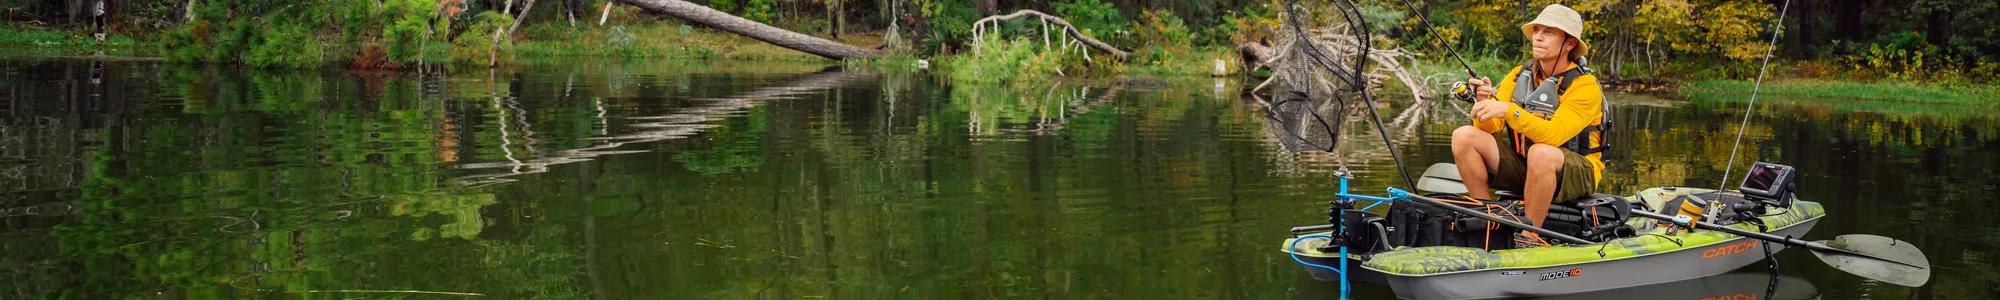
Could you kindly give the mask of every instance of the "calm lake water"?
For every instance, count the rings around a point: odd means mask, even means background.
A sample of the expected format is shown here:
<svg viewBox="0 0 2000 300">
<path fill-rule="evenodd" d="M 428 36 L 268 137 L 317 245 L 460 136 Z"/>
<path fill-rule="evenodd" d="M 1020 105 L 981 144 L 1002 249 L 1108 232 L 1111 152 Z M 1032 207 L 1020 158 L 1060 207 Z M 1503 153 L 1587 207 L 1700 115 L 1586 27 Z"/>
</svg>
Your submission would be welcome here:
<svg viewBox="0 0 2000 300">
<path fill-rule="evenodd" d="M 1365 123 L 1349 123 L 1346 155 L 1294 154 L 1281 148 L 1257 102 L 1238 96 L 1244 81 L 1203 78 L 1127 83 L 1051 81 L 1002 85 L 956 84 L 928 75 L 721 62 L 711 64 L 579 63 L 502 70 L 384 74 L 331 71 L 258 71 L 139 62 L 0 59 L 0 291 L 0 298 L 441 298 L 744 299 L 1180 298 L 1331 299 L 1336 285 L 1315 281 L 1278 250 L 1288 227 L 1322 223 L 1335 169 L 1344 164 L 1360 173 L 1359 191 L 1379 191 L 1393 182 L 1393 166 Z M 1812 104 L 1843 99 L 1783 99 L 1758 107 L 1741 161 L 1773 161 L 1802 169 L 1802 198 L 1826 203 L 1829 213 L 1810 238 L 1863 232 L 1897 237 L 1921 245 L 1936 268 L 1931 285 L 1916 289 L 1873 283 L 1828 268 L 1803 251 L 1785 252 L 1781 259 L 1787 285 L 1830 299 L 1995 299 L 2000 293 L 2000 232 L 2000 122 L 1999 113 L 1946 106 L 1874 111 Z M 1606 191 L 1622 194 L 1660 185 L 1717 186 L 1742 105 L 1617 94 L 1618 137 Z M 1383 109 L 1412 169 L 1448 160 L 1448 132 L 1462 120 L 1449 105 L 1405 116 L 1408 104 Z M 1741 294 L 1762 294 L 1764 266 L 1752 266 L 1725 281 L 1749 286 Z M 1363 285 L 1358 297 L 1389 298 L 1386 287 Z"/>
</svg>

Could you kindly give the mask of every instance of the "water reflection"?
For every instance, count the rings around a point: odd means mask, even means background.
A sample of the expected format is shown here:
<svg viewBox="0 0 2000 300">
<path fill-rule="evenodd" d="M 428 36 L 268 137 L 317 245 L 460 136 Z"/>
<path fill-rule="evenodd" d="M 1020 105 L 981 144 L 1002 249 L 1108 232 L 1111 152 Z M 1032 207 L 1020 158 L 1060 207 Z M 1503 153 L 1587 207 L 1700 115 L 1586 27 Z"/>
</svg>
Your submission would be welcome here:
<svg viewBox="0 0 2000 300">
<path fill-rule="evenodd" d="M 164 66 L 151 63 L 0 60 L 0 220 L 1 298 L 402 297 L 470 293 L 502 298 L 981 298 L 986 297 L 1325 298 L 1334 287 L 1311 280 L 1273 249 L 1284 228 L 1321 220 L 1331 169 L 1345 164 L 1364 175 L 1356 189 L 1379 190 L 1396 179 L 1371 124 L 1347 123 L 1340 156 L 1285 152 L 1256 101 L 1235 97 L 1238 82 L 1172 79 L 1156 85 L 1064 81 L 1014 85 L 952 84 L 927 75 L 788 68 L 687 71 L 690 67 L 587 63 L 513 70 L 408 74 L 264 71 Z M 1820 234 L 1864 232 L 1902 237 L 1924 246 L 1939 267 L 1938 282 L 1924 289 L 1873 286 L 1826 269 L 1803 253 L 1787 253 L 1783 270 L 1834 298 L 1989 298 L 2000 279 L 1984 273 L 2000 231 L 1981 202 L 1995 191 L 1993 167 L 2000 154 L 1992 118 L 1940 119 L 1772 106 L 1750 128 L 1748 159 L 1781 161 L 1806 171 L 1807 197 L 1827 203 L 1832 214 Z M 1654 185 L 1713 185 L 1729 146 L 1713 132 L 1734 132 L 1736 106 L 1620 95 L 1619 147 L 1606 183 L 1614 191 Z M 1445 141 L 1463 112 L 1446 106 L 1395 105 L 1382 111 L 1400 148 L 1416 166 L 1448 160 Z M 1385 297 L 1383 287 L 1362 287 L 1361 296 Z"/>
<path fill-rule="evenodd" d="M 690 137 L 717 126 L 714 122 L 745 113 L 761 102 L 791 99 L 876 78 L 880 75 L 868 72 L 845 72 L 836 70 L 803 75 L 767 86 L 726 97 L 691 99 L 696 105 L 676 108 L 664 115 L 618 117 L 618 127 L 632 129 L 614 134 L 609 130 L 613 127 L 612 118 L 608 117 L 603 98 L 592 99 L 590 105 L 595 114 L 587 115 L 596 122 L 597 133 L 580 139 L 587 141 L 587 146 L 543 152 L 536 149 L 533 129 L 527 113 L 521 109 L 517 99 L 496 89 L 489 92 L 501 141 L 497 148 L 503 152 L 504 162 L 471 162 L 454 165 L 460 169 L 505 169 L 495 173 L 466 175 L 453 179 L 455 184 L 471 187 L 514 181 L 508 177 L 524 174 L 547 172 L 549 166 L 587 161 L 602 155 L 643 153 L 643 150 L 618 150 L 626 145 Z M 575 73 L 565 76 L 564 98 L 573 95 Z M 516 130 L 522 145 L 531 154 L 514 153 Z M 726 171 L 738 166 L 708 166 L 712 173 Z M 708 161 L 719 158 L 688 158 L 697 161 Z M 695 151 L 691 156 L 714 155 Z M 509 124 L 519 127 L 510 132 Z"/>
</svg>

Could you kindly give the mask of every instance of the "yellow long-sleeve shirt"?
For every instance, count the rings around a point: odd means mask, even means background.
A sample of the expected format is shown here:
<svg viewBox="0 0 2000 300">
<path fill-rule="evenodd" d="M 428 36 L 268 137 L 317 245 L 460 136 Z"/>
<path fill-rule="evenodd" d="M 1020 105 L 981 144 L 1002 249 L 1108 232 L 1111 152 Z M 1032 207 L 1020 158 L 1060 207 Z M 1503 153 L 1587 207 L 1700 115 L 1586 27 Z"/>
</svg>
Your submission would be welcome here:
<svg viewBox="0 0 2000 300">
<path fill-rule="evenodd" d="M 1581 132 L 1585 127 L 1602 123 L 1603 117 L 1602 103 L 1604 95 L 1595 74 L 1579 75 L 1558 98 L 1560 104 L 1556 111 L 1546 119 L 1531 114 L 1512 99 L 1517 87 L 1514 80 L 1522 71 L 1521 67 L 1516 67 L 1505 76 L 1497 78 L 1498 84 L 1495 96 L 1497 100 L 1509 104 L 1509 111 L 1501 117 L 1484 120 L 1474 120 L 1474 127 L 1490 133 L 1496 133 L 1510 127 L 1519 135 L 1537 143 L 1560 147 Z M 1601 180 L 1604 167 L 1601 153 L 1585 155 L 1592 163 L 1595 180 Z M 1601 145 L 1603 140 L 1597 133 L 1589 137 L 1593 146 Z M 1572 63 L 1563 72 L 1579 67 Z M 1519 149 L 1505 149 L 1509 151 L 1526 151 L 1525 147 Z"/>
</svg>

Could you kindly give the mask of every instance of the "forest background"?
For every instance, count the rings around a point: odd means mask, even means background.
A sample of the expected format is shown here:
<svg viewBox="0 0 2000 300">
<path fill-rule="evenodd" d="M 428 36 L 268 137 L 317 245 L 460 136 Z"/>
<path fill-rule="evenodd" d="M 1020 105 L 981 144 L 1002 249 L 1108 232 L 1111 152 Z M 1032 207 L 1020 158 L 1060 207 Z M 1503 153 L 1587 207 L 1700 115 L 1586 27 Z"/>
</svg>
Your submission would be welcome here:
<svg viewBox="0 0 2000 300">
<path fill-rule="evenodd" d="M 581 55 L 635 59 L 752 60 L 792 60 L 804 63 L 840 63 L 601 0 L 153 0 L 107 1 L 106 39 L 95 38 L 89 0 L 0 0 L 0 53 L 155 57 L 177 62 L 240 65 L 245 67 L 395 69 L 428 64 L 451 66 L 528 62 Z M 1236 49 L 1246 42 L 1268 41 L 1278 22 L 1279 1 L 1209 0 L 1135 1 L 1130 0 L 976 1 L 916 0 L 712 0 L 690 2 L 743 18 L 852 45 L 888 50 L 889 55 L 862 63 L 906 65 L 917 59 L 942 61 L 950 71 L 975 70 L 1008 74 L 1186 74 L 1219 75 L 1244 73 Z M 1586 16 L 1594 67 L 1611 82 L 1640 82 L 1708 88 L 1732 88 L 1728 81 L 1752 78 L 1771 33 L 1768 28 L 1784 1 L 1729 0 L 1411 1 L 1438 27 L 1434 35 L 1400 1 L 1357 0 L 1380 48 L 1417 52 L 1413 65 L 1428 77 L 1450 74 L 1457 68 L 1436 44 L 1438 38 L 1460 48 L 1481 72 L 1500 72 L 1526 58 L 1525 44 L 1517 28 L 1548 3 L 1568 4 Z M 1927 87 L 1990 94 L 2000 67 L 2000 27 L 1990 22 L 2000 2 L 1981 0 L 1793 0 L 1777 44 L 1774 77 L 1798 86 L 1871 84 Z M 975 40 L 973 23 L 980 18 L 1030 8 L 1065 18 L 1083 33 L 1132 52 L 1126 59 L 1075 59 L 1008 45 L 1034 43 L 1034 21 L 1011 22 L 1015 35 Z M 986 55 L 971 55 L 975 46 L 1000 47 Z M 1217 60 L 1233 65 L 1222 72 L 1212 71 Z"/>
</svg>

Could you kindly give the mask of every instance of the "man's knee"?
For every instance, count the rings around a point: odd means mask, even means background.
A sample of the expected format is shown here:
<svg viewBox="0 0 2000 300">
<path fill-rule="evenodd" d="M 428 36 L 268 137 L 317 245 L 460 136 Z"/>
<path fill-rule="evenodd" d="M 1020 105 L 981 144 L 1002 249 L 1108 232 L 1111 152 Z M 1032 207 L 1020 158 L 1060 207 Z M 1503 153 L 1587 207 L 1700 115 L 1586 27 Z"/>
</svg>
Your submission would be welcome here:
<svg viewBox="0 0 2000 300">
<path fill-rule="evenodd" d="M 1535 144 L 1528 149 L 1527 162 L 1528 171 L 1549 174 L 1557 173 L 1562 167 L 1564 156 L 1563 151 L 1558 147 L 1541 144 Z"/>
<path fill-rule="evenodd" d="M 1451 139 L 1451 143 L 1455 149 L 1464 149 L 1469 150 L 1474 146 L 1482 145 L 1484 141 L 1491 141 L 1493 138 L 1491 134 L 1472 126 L 1461 126 L 1454 131 Z"/>
</svg>

